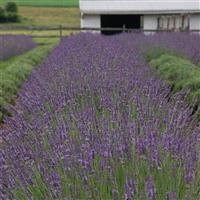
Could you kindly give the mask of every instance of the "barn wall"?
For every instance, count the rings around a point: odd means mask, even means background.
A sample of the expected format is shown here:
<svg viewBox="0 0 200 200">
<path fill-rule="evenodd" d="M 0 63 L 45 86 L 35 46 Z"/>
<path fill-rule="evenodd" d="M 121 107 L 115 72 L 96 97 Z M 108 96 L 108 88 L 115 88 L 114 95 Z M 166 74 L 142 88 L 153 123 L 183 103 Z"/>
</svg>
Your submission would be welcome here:
<svg viewBox="0 0 200 200">
<path fill-rule="evenodd" d="M 144 15 L 144 30 L 157 30 L 158 26 L 158 18 L 163 15 Z M 191 14 L 190 17 L 190 30 L 199 30 L 200 32 L 200 14 Z M 177 28 L 175 29 L 178 30 L 182 25 L 182 17 L 181 15 L 177 15 L 176 18 L 176 27 L 174 27 L 174 22 L 173 24 L 174 19 L 172 18 L 170 19 L 169 24 L 169 29 Z M 164 29 L 168 29 L 167 27 L 168 23 L 167 18 L 164 18 L 163 23 L 163 27 Z M 185 29 L 187 26 L 188 22 L 185 21 Z"/>
<path fill-rule="evenodd" d="M 101 26 L 101 19 L 100 15 L 94 14 L 83 14 L 81 20 L 81 27 L 84 28 L 88 28 L 86 27 L 93 28 L 100 28 Z M 151 30 L 157 30 L 158 26 L 158 18 L 163 15 L 144 15 L 144 22 L 143 27 L 145 31 L 150 31 L 146 33 L 151 33 L 150 29 Z M 191 14 L 190 17 L 190 30 L 200 30 L 200 14 Z M 176 21 L 176 26 L 177 30 L 181 25 L 183 23 L 179 20 L 181 19 L 177 14 Z M 164 20 L 163 23 L 163 28 L 166 29 L 167 25 L 167 20 Z M 171 20 L 169 26 L 169 28 L 173 28 L 170 26 L 173 26 L 173 22 Z"/>
<path fill-rule="evenodd" d="M 122 12 L 120 13 L 121 15 L 124 11 L 125 12 L 130 14 L 135 11 L 137 12 L 141 12 L 155 11 L 153 12 L 160 11 L 177 11 L 184 10 L 182 11 L 195 10 L 200 10 L 200 7 L 199 0 L 173 0 L 175 1 L 169 0 L 80 0 L 80 10 L 86 13 L 115 13 Z"/>
<path fill-rule="evenodd" d="M 84 14 L 83 16 L 82 14 L 81 21 L 81 27 L 84 28 L 100 28 L 101 26 L 101 24 L 100 15 L 90 15 Z"/>
<path fill-rule="evenodd" d="M 158 25 L 157 22 L 157 15 L 144 15 L 144 22 L 143 29 L 148 31 L 149 30 L 156 30 Z"/>
<path fill-rule="evenodd" d="M 190 29 L 193 30 L 200 30 L 200 14 L 193 14 L 195 15 L 191 15 L 190 20 Z"/>
</svg>

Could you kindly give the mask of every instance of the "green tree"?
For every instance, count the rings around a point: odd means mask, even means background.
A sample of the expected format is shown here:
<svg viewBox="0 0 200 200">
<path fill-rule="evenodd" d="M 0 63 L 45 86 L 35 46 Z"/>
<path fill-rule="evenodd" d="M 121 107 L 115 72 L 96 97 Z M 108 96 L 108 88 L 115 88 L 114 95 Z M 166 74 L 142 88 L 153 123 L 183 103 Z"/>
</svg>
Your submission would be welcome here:
<svg viewBox="0 0 200 200">
<path fill-rule="evenodd" d="M 6 20 L 5 10 L 1 7 L 0 8 L 0 22 L 5 22 Z"/>
<path fill-rule="evenodd" d="M 5 7 L 6 12 L 8 12 L 17 13 L 18 11 L 18 7 L 16 3 L 14 2 L 8 2 Z"/>
</svg>

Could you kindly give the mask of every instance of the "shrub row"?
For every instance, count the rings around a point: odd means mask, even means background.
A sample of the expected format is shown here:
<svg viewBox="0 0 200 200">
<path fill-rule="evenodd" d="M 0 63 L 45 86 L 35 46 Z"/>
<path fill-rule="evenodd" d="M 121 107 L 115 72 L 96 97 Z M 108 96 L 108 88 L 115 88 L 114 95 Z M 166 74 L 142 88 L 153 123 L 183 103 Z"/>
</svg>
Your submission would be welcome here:
<svg viewBox="0 0 200 200">
<path fill-rule="evenodd" d="M 141 49 L 146 57 L 146 61 L 150 63 L 155 68 L 158 73 L 160 77 L 168 81 L 171 86 L 171 90 L 174 94 L 181 91 L 187 92 L 187 98 L 189 103 L 194 106 L 194 113 L 200 106 L 200 67 L 200 51 L 199 47 L 200 43 L 200 36 L 197 34 L 181 33 L 158 33 L 160 34 L 151 35 L 147 37 L 143 38 L 142 47 Z M 196 102 L 195 107 L 193 104 L 193 98 Z M 200 113 L 198 117 L 200 121 Z"/>
<path fill-rule="evenodd" d="M 21 85 L 27 78 L 31 72 L 34 67 L 41 63 L 44 58 L 49 54 L 52 49 L 54 45 L 55 44 L 49 44 L 51 45 L 44 46 L 40 46 L 23 55 L 19 56 L 14 62 L 10 64 L 7 60 L 8 66 L 3 68 L 6 68 L 4 69 L 0 69 L 1 76 L 0 83 L 0 122 L 2 121 L 4 116 L 8 114 L 7 107 L 9 104 L 14 103 L 14 99 Z"/>
<path fill-rule="evenodd" d="M 184 57 L 191 60 L 195 65 L 200 66 L 200 47 L 199 49 L 200 43 L 200 36 L 199 34 L 181 33 L 157 33 L 159 34 L 151 35 L 149 36 L 144 38 L 143 45 L 144 43 L 144 48 L 147 51 L 153 47 L 159 47 L 158 49 L 153 48 L 152 56 L 156 56 L 160 54 L 163 54 L 163 49 L 167 49 L 168 53 L 170 50 L 174 55 L 174 53 L 179 56 Z M 157 52 L 154 51 L 157 49 Z"/>
<path fill-rule="evenodd" d="M 155 54 L 153 54 L 153 50 L 150 51 L 150 54 L 147 55 L 147 60 L 149 61 L 150 65 L 154 67 L 159 76 L 164 79 L 170 84 L 172 88 L 172 92 L 175 93 L 182 91 L 183 91 L 189 94 L 187 94 L 187 98 L 190 104 L 194 105 L 194 100 L 196 103 L 195 110 L 197 110 L 197 108 L 200 104 L 200 71 L 199 67 L 194 65 L 190 61 L 176 55 L 173 55 L 173 53 L 163 49 L 155 49 Z M 198 117 L 200 120 L 200 115 Z"/>
</svg>

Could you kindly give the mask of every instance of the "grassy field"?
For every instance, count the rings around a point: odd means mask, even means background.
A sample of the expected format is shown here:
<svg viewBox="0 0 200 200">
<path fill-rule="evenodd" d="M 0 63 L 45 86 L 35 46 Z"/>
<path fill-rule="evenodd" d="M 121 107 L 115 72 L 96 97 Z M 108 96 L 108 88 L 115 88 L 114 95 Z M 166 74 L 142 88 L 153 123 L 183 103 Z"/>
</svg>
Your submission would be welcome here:
<svg viewBox="0 0 200 200">
<path fill-rule="evenodd" d="M 0 31 L 0 35 L 9 35 L 7 34 L 12 35 L 29 35 L 37 37 L 41 37 L 45 36 L 52 37 L 59 37 L 60 35 L 59 36 L 59 31 L 32 31 L 24 30 L 26 31 L 22 30 L 9 30 L 7 31 Z M 62 34 L 62 36 L 70 36 L 68 35 L 79 33 L 78 31 L 63 31 Z"/>
<path fill-rule="evenodd" d="M 0 25 L 4 26 L 9 25 L 13 25 L 17 26 L 18 25 L 37 26 L 53 26 L 57 25 L 72 26 L 80 26 L 80 12 L 78 8 L 60 8 L 40 7 L 26 7 L 20 6 L 19 9 L 19 13 L 22 19 L 20 23 L 16 23 L 0 24 Z"/>
<path fill-rule="evenodd" d="M 0 26 L 13 26 L 11 25 L 18 26 L 22 26 L 20 25 L 29 26 L 59 26 L 57 25 L 79 27 L 80 25 L 80 13 L 78 8 L 61 8 L 41 7 L 26 7 L 20 6 L 19 9 L 19 13 L 22 18 L 21 22 L 20 23 L 16 23 L 0 24 Z M 55 36 L 59 35 L 59 31 L 30 31 L 12 30 L 6 31 L 0 30 L 0 34 L 24 34 L 40 36 L 48 35 L 49 36 Z M 67 31 L 63 31 L 63 35 L 65 36 L 70 34 L 71 32 Z"/>
<path fill-rule="evenodd" d="M 19 7 L 19 12 L 22 17 L 23 17 L 22 24 L 27 25 L 46 26 L 60 25 L 73 26 L 79 26 L 80 24 L 80 13 L 78 8 L 51 8 L 45 7 L 47 8 L 42 7 L 38 8 L 32 7 Z"/>
<path fill-rule="evenodd" d="M 23 6 L 36 6 L 41 7 L 39 6 L 44 7 L 61 7 L 65 6 L 70 7 L 74 7 L 74 6 L 78 7 L 79 3 L 79 0 L 13 0 L 11 1 L 15 1 L 18 5 Z M 1 0 L 0 3 L 0 4 L 4 4 L 10 1 L 10 0 Z"/>
</svg>

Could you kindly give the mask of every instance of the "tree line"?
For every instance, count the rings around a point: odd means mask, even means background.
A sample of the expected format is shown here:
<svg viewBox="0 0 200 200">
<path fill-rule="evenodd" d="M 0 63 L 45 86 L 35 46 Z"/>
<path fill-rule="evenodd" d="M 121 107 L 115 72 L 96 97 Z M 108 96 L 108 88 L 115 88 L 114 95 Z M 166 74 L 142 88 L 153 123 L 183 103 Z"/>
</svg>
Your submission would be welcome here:
<svg viewBox="0 0 200 200">
<path fill-rule="evenodd" d="M 9 2 L 4 5 L 6 6 L 0 6 L 0 23 L 15 22 L 19 22 L 20 20 L 20 15 L 18 13 L 18 7 L 16 3 L 14 2 Z"/>
</svg>

